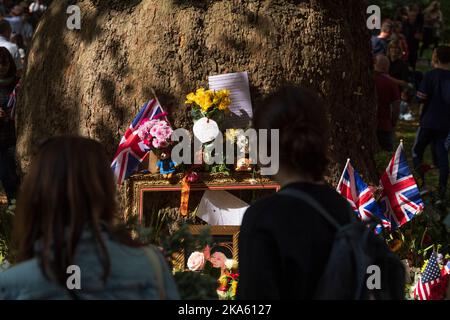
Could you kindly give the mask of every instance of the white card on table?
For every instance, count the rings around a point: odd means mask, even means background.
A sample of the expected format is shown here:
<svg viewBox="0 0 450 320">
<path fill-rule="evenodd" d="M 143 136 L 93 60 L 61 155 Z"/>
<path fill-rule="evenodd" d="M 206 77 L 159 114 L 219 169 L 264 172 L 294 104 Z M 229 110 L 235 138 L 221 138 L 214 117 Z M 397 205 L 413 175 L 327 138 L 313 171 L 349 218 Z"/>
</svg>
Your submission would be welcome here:
<svg viewBox="0 0 450 320">
<path fill-rule="evenodd" d="M 247 203 L 236 197 L 229 192 L 220 190 L 216 191 L 206 190 L 200 202 L 197 212 L 197 216 L 206 222 L 210 225 L 237 226 L 240 226 L 245 212 L 249 206 Z"/>
</svg>

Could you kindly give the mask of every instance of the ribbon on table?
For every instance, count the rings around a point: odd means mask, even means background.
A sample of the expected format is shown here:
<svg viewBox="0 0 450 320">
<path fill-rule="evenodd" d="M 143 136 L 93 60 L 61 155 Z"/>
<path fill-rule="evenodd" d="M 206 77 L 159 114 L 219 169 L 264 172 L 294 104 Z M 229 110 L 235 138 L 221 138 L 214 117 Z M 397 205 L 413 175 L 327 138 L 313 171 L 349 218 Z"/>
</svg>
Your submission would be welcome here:
<svg viewBox="0 0 450 320">
<path fill-rule="evenodd" d="M 185 175 L 182 180 L 181 196 L 180 207 L 180 213 L 184 218 L 188 215 L 189 193 L 190 195 L 190 183 L 188 180 L 188 175 Z"/>
</svg>

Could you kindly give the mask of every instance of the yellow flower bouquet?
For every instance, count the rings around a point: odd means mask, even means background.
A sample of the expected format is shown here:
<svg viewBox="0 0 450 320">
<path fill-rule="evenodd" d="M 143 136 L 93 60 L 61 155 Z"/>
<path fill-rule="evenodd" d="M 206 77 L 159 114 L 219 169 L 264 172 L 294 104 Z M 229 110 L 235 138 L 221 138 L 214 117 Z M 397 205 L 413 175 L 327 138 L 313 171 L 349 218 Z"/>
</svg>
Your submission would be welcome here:
<svg viewBox="0 0 450 320">
<path fill-rule="evenodd" d="M 194 120 L 204 117 L 213 118 L 221 113 L 227 114 L 229 111 L 229 107 L 231 103 L 230 94 L 229 90 L 220 90 L 216 91 L 212 90 L 207 90 L 203 88 L 198 88 L 195 93 L 193 92 L 189 93 L 186 97 L 185 104 L 192 106 L 193 116 Z"/>
</svg>

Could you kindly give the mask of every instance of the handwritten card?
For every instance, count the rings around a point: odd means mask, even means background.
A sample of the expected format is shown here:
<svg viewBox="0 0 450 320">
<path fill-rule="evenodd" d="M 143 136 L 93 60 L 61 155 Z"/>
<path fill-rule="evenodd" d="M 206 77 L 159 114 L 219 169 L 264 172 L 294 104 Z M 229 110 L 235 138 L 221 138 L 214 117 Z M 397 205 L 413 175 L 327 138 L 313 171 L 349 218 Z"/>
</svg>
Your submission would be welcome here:
<svg viewBox="0 0 450 320">
<path fill-rule="evenodd" d="M 231 101 L 230 110 L 232 114 L 225 122 L 226 128 L 245 128 L 249 126 L 253 113 L 250 93 L 248 76 L 248 72 L 240 72 L 238 73 L 232 73 L 210 76 L 209 77 L 209 89 L 214 90 L 219 90 L 228 89 L 230 92 L 230 97 Z"/>
</svg>

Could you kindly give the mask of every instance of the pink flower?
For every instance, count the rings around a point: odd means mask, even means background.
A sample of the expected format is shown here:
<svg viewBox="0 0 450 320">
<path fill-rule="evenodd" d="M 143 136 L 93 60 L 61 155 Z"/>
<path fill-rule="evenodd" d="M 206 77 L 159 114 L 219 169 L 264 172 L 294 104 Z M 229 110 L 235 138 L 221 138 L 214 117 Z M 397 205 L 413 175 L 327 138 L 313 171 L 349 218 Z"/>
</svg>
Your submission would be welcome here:
<svg viewBox="0 0 450 320">
<path fill-rule="evenodd" d="M 156 138 L 154 139 L 153 139 L 152 143 L 153 147 L 158 148 L 156 149 L 166 148 L 168 145 L 167 141 L 163 140 L 160 140 Z"/>
<path fill-rule="evenodd" d="M 199 252 L 193 252 L 188 259 L 187 265 L 189 270 L 194 271 L 202 271 L 205 265 L 205 257 L 203 253 Z"/>
<path fill-rule="evenodd" d="M 189 173 L 189 174 L 187 178 L 188 182 L 193 183 L 197 182 L 199 180 L 199 176 L 197 172 L 193 172 Z"/>
<path fill-rule="evenodd" d="M 160 129 L 159 128 L 156 132 L 155 137 L 160 140 L 164 140 L 165 137 L 162 130 Z"/>
<path fill-rule="evenodd" d="M 150 129 L 150 133 L 152 136 L 156 136 L 156 132 L 158 131 L 158 126 L 154 126 Z"/>
</svg>

